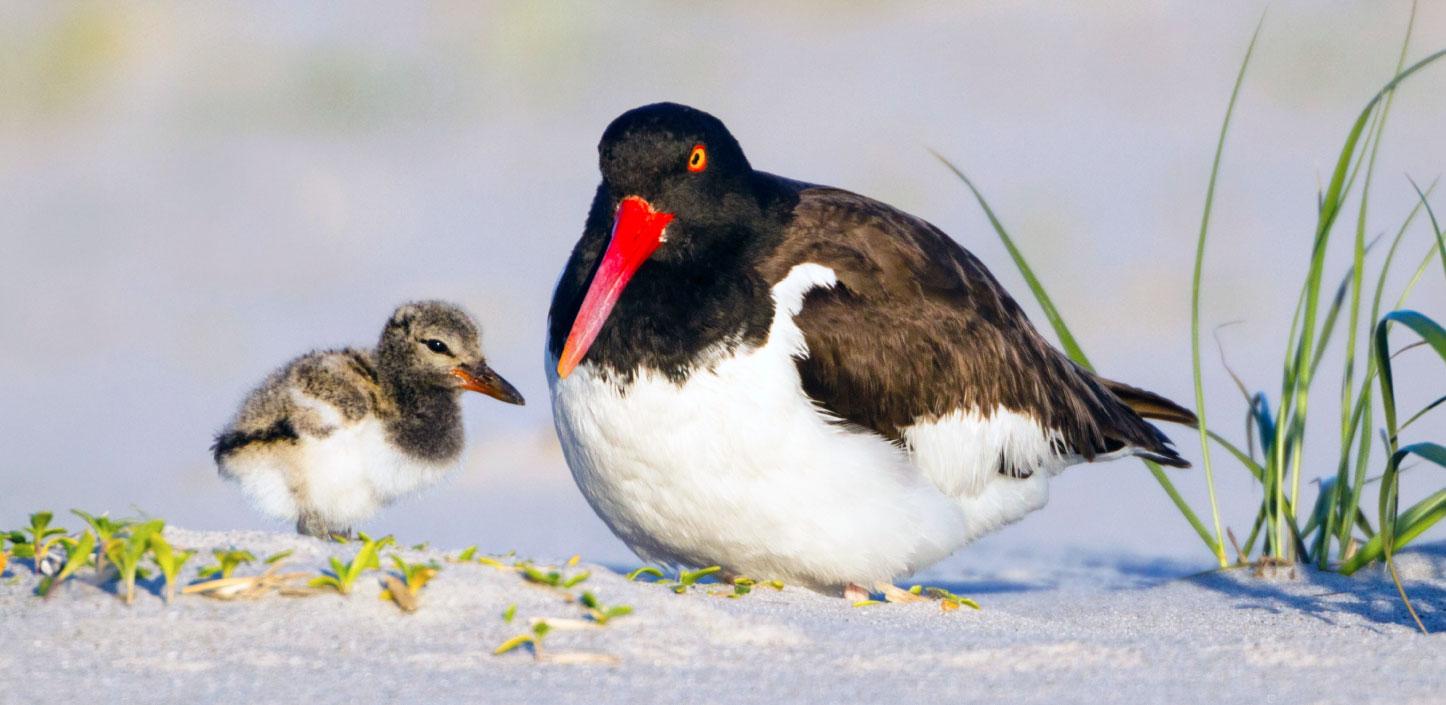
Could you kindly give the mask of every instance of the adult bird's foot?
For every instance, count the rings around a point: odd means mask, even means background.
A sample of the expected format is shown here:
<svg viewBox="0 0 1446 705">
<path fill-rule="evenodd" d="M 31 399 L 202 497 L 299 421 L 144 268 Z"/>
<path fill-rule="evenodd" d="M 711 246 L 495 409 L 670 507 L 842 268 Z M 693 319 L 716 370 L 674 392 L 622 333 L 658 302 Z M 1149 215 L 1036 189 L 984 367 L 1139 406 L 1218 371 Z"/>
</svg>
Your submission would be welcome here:
<svg viewBox="0 0 1446 705">
<path fill-rule="evenodd" d="M 844 599 L 852 603 L 870 599 L 870 591 L 864 587 L 854 583 L 848 583 L 843 590 Z"/>
</svg>

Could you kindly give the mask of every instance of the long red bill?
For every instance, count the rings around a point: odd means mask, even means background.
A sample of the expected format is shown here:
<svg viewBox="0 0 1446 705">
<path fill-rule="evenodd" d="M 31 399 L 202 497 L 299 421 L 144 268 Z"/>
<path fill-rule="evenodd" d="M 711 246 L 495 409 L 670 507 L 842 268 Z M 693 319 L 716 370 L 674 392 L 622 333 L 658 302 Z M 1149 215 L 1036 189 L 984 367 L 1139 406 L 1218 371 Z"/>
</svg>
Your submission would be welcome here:
<svg viewBox="0 0 1446 705">
<path fill-rule="evenodd" d="M 609 244 L 580 307 L 558 362 L 557 371 L 560 378 L 566 378 L 583 359 L 633 275 L 661 244 L 663 233 L 674 217 L 671 213 L 657 211 L 642 197 L 630 196 L 621 200 L 616 213 Z"/>
</svg>

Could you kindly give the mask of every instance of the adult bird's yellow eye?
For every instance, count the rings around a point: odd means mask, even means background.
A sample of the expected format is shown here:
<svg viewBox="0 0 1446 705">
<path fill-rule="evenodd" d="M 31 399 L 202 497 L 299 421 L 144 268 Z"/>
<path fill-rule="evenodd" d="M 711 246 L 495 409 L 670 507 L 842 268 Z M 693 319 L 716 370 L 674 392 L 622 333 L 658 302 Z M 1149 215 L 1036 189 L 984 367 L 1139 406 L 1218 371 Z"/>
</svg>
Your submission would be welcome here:
<svg viewBox="0 0 1446 705">
<path fill-rule="evenodd" d="M 703 171 L 707 166 L 707 155 L 705 147 L 701 144 L 697 144 L 692 149 L 688 161 L 688 170 L 695 173 Z"/>
</svg>

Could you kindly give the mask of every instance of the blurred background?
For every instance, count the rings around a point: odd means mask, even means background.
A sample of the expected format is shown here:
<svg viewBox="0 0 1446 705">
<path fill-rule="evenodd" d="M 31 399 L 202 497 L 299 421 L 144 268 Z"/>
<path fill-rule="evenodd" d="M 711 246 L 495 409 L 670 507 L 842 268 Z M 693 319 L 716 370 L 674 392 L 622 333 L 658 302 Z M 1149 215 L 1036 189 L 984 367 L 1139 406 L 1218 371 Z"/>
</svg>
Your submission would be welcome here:
<svg viewBox="0 0 1446 705">
<path fill-rule="evenodd" d="M 933 148 L 965 168 L 992 201 L 1102 373 L 1190 402 L 1189 276 L 1211 157 L 1234 76 L 1265 3 L 594 3 L 478 3 L 329 7 L 291 3 L 47 3 L 0 0 L 0 526 L 18 526 L 33 509 L 147 512 L 192 529 L 288 528 L 254 514 L 235 487 L 219 481 L 206 448 L 246 393 L 271 369 L 309 348 L 372 344 L 391 309 L 402 300 L 436 296 L 464 304 L 482 320 L 490 361 L 530 400 L 521 410 L 474 395 L 465 400 L 470 445 L 464 469 L 442 486 L 395 505 L 365 529 L 409 541 L 635 563 L 580 498 L 556 445 L 542 369 L 545 319 L 553 282 L 578 234 L 597 179 L 595 141 L 618 112 L 659 99 L 693 104 L 725 120 L 759 169 L 863 192 L 931 220 L 981 257 L 1044 325 L 1025 287 L 970 195 L 927 151 Z M 1410 10 L 1409 2 L 1309 2 L 1273 1 L 1227 145 L 1207 261 L 1204 322 L 1220 331 L 1231 366 L 1251 385 L 1277 396 L 1284 336 L 1314 234 L 1316 196 L 1359 109 L 1392 74 Z M 1044 548 L 1116 553 L 1209 568 L 1210 555 L 1140 463 L 1075 468 L 1055 482 L 1051 506 L 951 560 L 957 568 Z M 1404 175 L 1429 183 L 1446 165 L 1446 71 L 1437 65 L 1405 85 L 1393 109 L 1372 195 L 1368 232 L 1394 231 L 1416 199 Z M 1333 474 L 1338 365 L 1328 359 L 1312 400 L 1318 422 L 1306 477 Z M 1244 405 L 1206 338 L 1208 412 L 1221 431 L 1240 440 Z M 1243 536 L 1256 507 L 1248 473 L 1216 452 L 1224 521 Z M 1410 57 L 1446 47 L 1446 3 L 1422 3 Z M 1406 239 L 1389 301 L 1431 242 L 1420 225 Z M 1411 302 L 1439 316 L 1446 291 L 1433 267 Z M 1203 516 L 1209 513 L 1199 469 L 1172 475 Z M 1441 369 L 1402 359 L 1411 380 L 1441 380 Z M 1169 429 L 1188 458 L 1201 455 L 1193 431 Z M 1405 393 L 1412 410 L 1442 391 L 1429 383 Z M 1325 271 L 1333 284 L 1349 264 L 1342 246 Z M 1440 415 L 1419 423 L 1441 438 Z"/>
</svg>

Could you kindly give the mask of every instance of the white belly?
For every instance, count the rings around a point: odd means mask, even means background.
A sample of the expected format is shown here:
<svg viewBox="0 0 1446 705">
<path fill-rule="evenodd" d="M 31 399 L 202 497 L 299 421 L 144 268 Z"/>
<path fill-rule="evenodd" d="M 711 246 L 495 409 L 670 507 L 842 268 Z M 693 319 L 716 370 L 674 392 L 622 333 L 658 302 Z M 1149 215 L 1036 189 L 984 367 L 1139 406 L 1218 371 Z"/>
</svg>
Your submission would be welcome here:
<svg viewBox="0 0 1446 705">
<path fill-rule="evenodd" d="M 792 320 L 809 288 L 834 285 L 833 272 L 819 265 L 800 265 L 772 290 L 777 309 L 766 344 L 719 360 L 711 370 L 695 370 L 682 386 L 644 370 L 624 390 L 598 375 L 586 362 L 565 379 L 550 378 L 555 424 L 569 465 L 582 492 L 610 527 L 645 560 L 698 566 L 718 564 L 735 573 L 824 587 L 891 579 L 941 559 L 969 538 L 963 509 L 913 466 L 906 451 L 871 433 L 854 432 L 828 421 L 803 394 L 792 355 L 805 353 L 802 334 Z"/>
<path fill-rule="evenodd" d="M 348 527 L 371 517 L 382 507 L 403 496 L 434 484 L 457 464 L 427 462 L 401 452 L 387 441 L 385 427 L 379 420 L 368 420 L 338 427 L 323 438 L 304 436 L 293 445 L 275 444 L 253 450 L 244 450 L 224 460 L 224 470 L 239 481 L 243 490 L 263 512 L 281 519 L 295 520 L 302 509 L 314 513 L 333 526 Z"/>
</svg>

